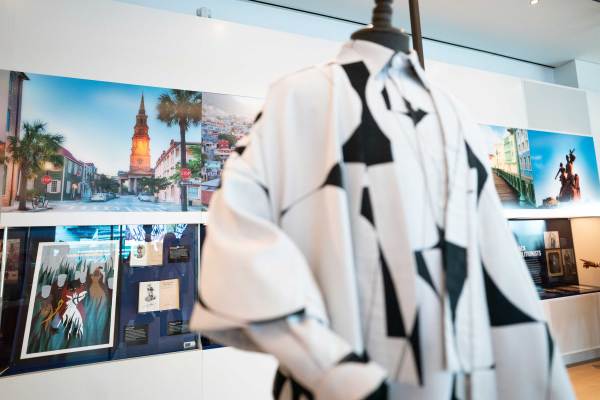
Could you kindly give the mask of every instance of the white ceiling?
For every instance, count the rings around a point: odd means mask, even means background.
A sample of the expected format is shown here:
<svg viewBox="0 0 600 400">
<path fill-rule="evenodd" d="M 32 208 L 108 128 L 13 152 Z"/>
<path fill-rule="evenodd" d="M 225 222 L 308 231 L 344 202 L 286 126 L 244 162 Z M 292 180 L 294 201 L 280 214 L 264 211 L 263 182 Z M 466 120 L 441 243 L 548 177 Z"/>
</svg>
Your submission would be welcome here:
<svg viewBox="0 0 600 400">
<path fill-rule="evenodd" d="M 592 0 L 539 0 L 539 5 L 531 6 L 528 0 L 420 0 L 422 31 L 425 37 L 461 45 L 551 66 L 558 66 L 574 59 L 600 63 L 600 3 Z M 372 0 L 301 0 L 265 0 L 270 3 L 314 12 L 351 20 L 368 23 L 374 3 Z M 395 9 L 395 25 L 410 31 L 410 21 L 408 13 L 408 0 L 396 0 L 394 5 Z"/>
</svg>

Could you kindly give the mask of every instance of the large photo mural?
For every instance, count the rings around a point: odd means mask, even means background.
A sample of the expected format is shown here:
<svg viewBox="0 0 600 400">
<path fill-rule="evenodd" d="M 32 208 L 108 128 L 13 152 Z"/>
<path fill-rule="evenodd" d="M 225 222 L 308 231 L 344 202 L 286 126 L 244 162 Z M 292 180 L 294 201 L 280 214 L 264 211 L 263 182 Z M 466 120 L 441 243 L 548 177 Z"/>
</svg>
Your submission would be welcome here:
<svg viewBox="0 0 600 400">
<path fill-rule="evenodd" d="M 552 208 L 600 202 L 600 182 L 593 138 L 586 136 L 493 126 L 482 126 L 489 139 L 489 161 L 497 191 L 505 207 L 512 208 Z"/>
<path fill-rule="evenodd" d="M 8 104 L 6 127 L 0 128 L 0 182 L 1 212 L 21 212 L 76 211 L 85 212 L 204 211 L 210 199 L 210 192 L 203 198 L 202 187 L 211 192 L 218 181 L 223 163 L 241 136 L 247 134 L 260 107 L 260 100 L 184 90 L 124 84 L 0 70 L 9 77 L 9 89 L 0 103 Z"/>
</svg>

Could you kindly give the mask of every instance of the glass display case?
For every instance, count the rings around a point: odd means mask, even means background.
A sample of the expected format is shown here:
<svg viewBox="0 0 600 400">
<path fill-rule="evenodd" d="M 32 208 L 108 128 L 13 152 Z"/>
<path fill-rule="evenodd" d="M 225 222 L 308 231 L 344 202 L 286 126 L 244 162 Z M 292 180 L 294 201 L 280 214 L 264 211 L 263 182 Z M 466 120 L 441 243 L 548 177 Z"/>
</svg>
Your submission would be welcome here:
<svg viewBox="0 0 600 400">
<path fill-rule="evenodd" d="M 535 285 L 541 299 L 548 299 L 596 292 L 600 292 L 600 287 L 580 284 L 577 267 L 577 261 L 570 220 L 562 218 L 544 219 L 510 220 L 509 223 Z"/>
<path fill-rule="evenodd" d="M 198 268 L 201 224 L 155 224 L 151 225 L 113 225 L 7 228 L 2 231 L 2 254 L 4 283 L 2 295 L 0 342 L 0 376 L 89 363 L 194 349 L 199 347 L 200 339 L 196 333 L 190 332 L 188 324 L 197 294 Z"/>
</svg>

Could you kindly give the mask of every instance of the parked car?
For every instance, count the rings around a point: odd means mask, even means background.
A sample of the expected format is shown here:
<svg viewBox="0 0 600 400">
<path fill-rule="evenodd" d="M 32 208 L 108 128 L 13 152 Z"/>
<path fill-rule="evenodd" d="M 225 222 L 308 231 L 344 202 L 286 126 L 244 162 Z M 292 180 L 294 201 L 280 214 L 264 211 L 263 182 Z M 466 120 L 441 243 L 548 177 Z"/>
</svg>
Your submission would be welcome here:
<svg viewBox="0 0 600 400">
<path fill-rule="evenodd" d="M 151 193 L 145 192 L 141 192 L 143 193 L 139 193 L 137 197 L 139 201 L 153 202 L 154 200 L 154 195 Z"/>
<path fill-rule="evenodd" d="M 95 202 L 102 202 L 107 201 L 107 195 L 106 193 L 98 192 L 99 193 L 95 193 L 90 197 L 90 201 Z"/>
<path fill-rule="evenodd" d="M 108 200 L 116 198 L 116 194 L 112 192 L 108 192 L 107 194 L 107 198 Z"/>
</svg>

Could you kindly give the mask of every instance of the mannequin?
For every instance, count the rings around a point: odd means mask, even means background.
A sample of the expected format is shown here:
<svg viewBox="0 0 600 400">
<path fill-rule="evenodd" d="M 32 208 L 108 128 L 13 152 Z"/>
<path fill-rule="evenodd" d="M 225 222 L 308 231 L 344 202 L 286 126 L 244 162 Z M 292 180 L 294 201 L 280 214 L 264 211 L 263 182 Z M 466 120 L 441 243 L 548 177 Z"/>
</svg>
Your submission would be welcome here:
<svg viewBox="0 0 600 400">
<path fill-rule="evenodd" d="M 400 30 L 391 26 L 392 6 L 393 0 L 376 0 L 376 5 L 373 11 L 372 26 L 358 31 L 352 34 L 351 38 L 355 40 L 364 40 L 373 42 L 389 48 L 397 52 L 410 53 L 409 35 Z"/>
<path fill-rule="evenodd" d="M 568 376 L 547 325 L 534 286 L 504 216 L 487 162 L 488 151 L 477 124 L 454 99 L 428 79 L 408 44 L 408 36 L 391 27 L 391 0 L 377 0 L 372 27 L 356 32 L 332 62 L 303 69 L 274 83 L 250 134 L 238 142 L 222 173 L 222 184 L 211 200 L 197 303 L 189 326 L 219 343 L 275 355 L 280 366 L 273 383 L 273 397 L 278 400 L 423 400 L 436 399 L 487 400 L 574 399 Z"/>
</svg>

